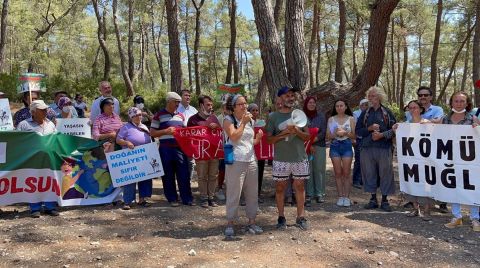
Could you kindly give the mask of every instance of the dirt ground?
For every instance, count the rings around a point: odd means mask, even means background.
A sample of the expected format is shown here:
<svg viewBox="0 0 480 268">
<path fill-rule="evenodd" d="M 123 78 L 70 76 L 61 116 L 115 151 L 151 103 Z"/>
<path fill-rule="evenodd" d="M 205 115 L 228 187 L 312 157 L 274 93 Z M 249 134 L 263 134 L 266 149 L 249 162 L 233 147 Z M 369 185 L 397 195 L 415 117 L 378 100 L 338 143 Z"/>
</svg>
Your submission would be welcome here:
<svg viewBox="0 0 480 268">
<path fill-rule="evenodd" d="M 352 200 L 356 203 L 350 208 L 340 208 L 335 205 L 336 193 L 331 164 L 328 163 L 327 201 L 322 204 L 313 203 L 306 213 L 310 226 L 309 231 L 302 231 L 293 226 L 295 215 L 295 207 L 286 207 L 288 230 L 280 231 L 275 229 L 277 216 L 273 195 L 273 186 L 269 166 L 267 166 L 263 194 L 265 201 L 260 207 L 257 222 L 266 231 L 260 235 L 245 234 L 243 227 L 246 222 L 244 208 L 240 209 L 242 218 L 236 229 L 238 235 L 235 241 L 226 241 L 222 235 L 225 225 L 225 205 L 208 209 L 183 206 L 171 208 L 164 198 L 160 180 L 154 180 L 153 206 L 147 208 L 136 207 L 128 211 L 109 205 L 85 207 L 61 208 L 61 217 L 43 216 L 39 219 L 30 219 L 27 206 L 22 205 L 4 207 L 0 217 L 0 267 L 209 267 L 429 267 L 480 267 L 480 234 L 471 230 L 468 220 L 464 227 L 452 230 L 446 229 L 443 225 L 451 216 L 434 211 L 433 221 L 425 222 L 418 218 L 408 218 L 399 196 L 392 196 L 390 200 L 396 211 L 390 213 L 362 209 L 369 196 L 358 189 L 353 189 Z M 198 198 L 197 183 L 193 182 L 194 195 Z"/>
</svg>

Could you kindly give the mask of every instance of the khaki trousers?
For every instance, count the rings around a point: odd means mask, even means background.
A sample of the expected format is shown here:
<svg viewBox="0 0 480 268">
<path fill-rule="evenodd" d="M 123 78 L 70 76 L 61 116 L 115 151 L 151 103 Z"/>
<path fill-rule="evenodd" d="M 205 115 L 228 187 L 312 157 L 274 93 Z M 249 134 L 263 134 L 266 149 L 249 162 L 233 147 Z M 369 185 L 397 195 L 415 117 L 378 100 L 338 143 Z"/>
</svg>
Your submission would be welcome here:
<svg viewBox="0 0 480 268">
<path fill-rule="evenodd" d="M 197 173 L 198 179 L 198 185 L 201 199 L 213 199 L 214 197 L 217 179 L 218 174 L 219 170 L 219 159 L 214 159 L 212 160 L 197 160 L 195 167 Z"/>
</svg>

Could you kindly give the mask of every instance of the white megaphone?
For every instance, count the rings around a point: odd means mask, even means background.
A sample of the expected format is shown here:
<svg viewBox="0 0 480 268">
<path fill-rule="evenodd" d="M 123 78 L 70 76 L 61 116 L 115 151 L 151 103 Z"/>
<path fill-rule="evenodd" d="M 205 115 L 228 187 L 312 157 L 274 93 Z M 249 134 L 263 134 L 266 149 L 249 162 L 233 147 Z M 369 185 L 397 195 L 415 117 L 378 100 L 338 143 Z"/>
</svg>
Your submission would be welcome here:
<svg viewBox="0 0 480 268">
<path fill-rule="evenodd" d="M 302 128 L 306 126 L 308 122 L 308 119 L 306 115 L 303 111 L 299 109 L 296 109 L 292 111 L 291 118 L 287 120 L 286 120 L 279 125 L 279 130 L 284 131 L 288 126 L 292 125 L 297 127 Z M 288 141 L 288 137 L 286 137 L 285 140 Z"/>
</svg>

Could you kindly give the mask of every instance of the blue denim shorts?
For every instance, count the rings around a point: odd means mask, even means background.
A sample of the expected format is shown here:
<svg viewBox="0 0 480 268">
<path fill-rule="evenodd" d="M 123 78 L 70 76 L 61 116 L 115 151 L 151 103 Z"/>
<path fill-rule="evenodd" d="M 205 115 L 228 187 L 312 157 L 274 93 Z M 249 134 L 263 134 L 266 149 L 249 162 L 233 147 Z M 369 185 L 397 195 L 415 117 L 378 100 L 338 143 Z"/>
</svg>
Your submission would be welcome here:
<svg viewBox="0 0 480 268">
<path fill-rule="evenodd" d="M 330 149 L 329 156 L 332 158 L 337 157 L 344 158 L 353 157 L 353 154 L 352 143 L 350 139 L 345 139 L 347 140 L 334 140 L 330 145 Z"/>
</svg>

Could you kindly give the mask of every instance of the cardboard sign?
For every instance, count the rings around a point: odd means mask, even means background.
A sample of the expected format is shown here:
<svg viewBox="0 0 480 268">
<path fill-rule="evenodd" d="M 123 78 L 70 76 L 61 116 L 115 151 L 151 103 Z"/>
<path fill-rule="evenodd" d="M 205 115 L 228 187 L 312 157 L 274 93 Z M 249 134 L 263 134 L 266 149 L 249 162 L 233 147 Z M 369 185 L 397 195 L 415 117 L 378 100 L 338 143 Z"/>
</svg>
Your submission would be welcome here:
<svg viewBox="0 0 480 268">
<path fill-rule="evenodd" d="M 125 149 L 109 153 L 106 154 L 109 169 L 112 180 L 113 186 L 117 187 L 150 179 L 163 176 L 164 172 L 161 160 L 156 143 L 148 143 L 148 144 L 137 146 L 133 149 Z"/>
<path fill-rule="evenodd" d="M 58 118 L 56 119 L 57 123 L 56 127 L 58 132 L 69 135 L 77 136 L 87 138 L 91 138 L 91 128 L 89 124 L 89 119 L 87 118 L 70 118 L 66 119 Z"/>
<path fill-rule="evenodd" d="M 0 99 L 0 131 L 9 131 L 14 129 L 13 124 L 13 122 L 10 108 L 8 99 Z"/>
</svg>

